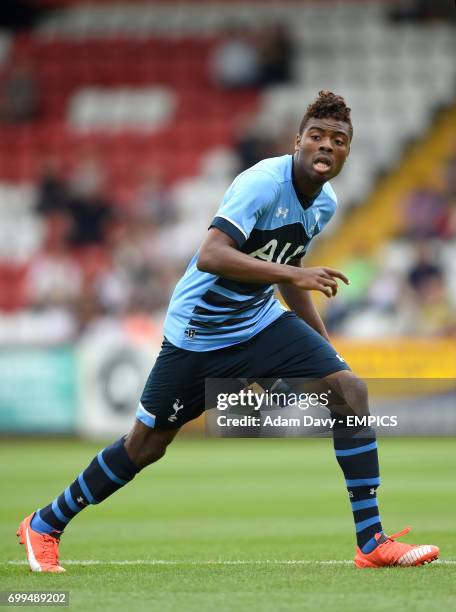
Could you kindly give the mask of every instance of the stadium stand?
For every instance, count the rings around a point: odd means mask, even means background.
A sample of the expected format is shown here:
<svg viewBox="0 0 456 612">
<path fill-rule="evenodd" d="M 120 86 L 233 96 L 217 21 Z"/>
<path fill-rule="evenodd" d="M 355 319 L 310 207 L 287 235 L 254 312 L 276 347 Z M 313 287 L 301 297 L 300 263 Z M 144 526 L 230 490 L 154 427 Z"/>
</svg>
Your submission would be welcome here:
<svg viewBox="0 0 456 612">
<path fill-rule="evenodd" d="M 28 120 L 2 123 L 0 145 L 0 287 L 4 288 L 0 304 L 3 318 L 32 310 L 36 321 L 37 301 L 31 298 L 39 270 L 36 261 L 53 249 L 53 258 L 66 256 L 82 275 L 80 292 L 62 302 L 50 292 L 39 303 L 39 311 L 59 311 L 63 329 L 59 341 L 71 339 L 92 319 L 109 314 L 120 318 L 135 312 L 161 312 L 176 279 L 200 239 L 229 182 L 239 168 L 235 146 L 240 127 L 249 122 L 261 135 L 280 142 L 274 152 L 281 155 L 292 147 L 283 143 L 283 131 L 300 119 L 305 106 L 319 89 L 332 89 L 345 96 L 353 110 L 355 133 L 350 163 L 335 185 L 342 209 L 332 226 L 332 240 L 343 223 L 366 205 L 379 177 L 396 169 L 411 142 L 423 142 L 423 158 L 430 159 L 425 139 L 437 111 L 455 104 L 454 25 L 440 19 L 429 22 L 390 21 L 387 2 L 333 2 L 330 11 L 320 3 L 215 3 L 193 2 L 179 8 L 169 3 L 82 4 L 68 2 L 44 13 L 31 29 L 1 37 L 0 91 L 14 66 L 23 61 L 29 61 L 37 91 L 37 113 Z M 241 25 L 254 36 L 273 23 L 281 23 L 289 34 L 292 54 L 290 82 L 232 89 L 221 88 L 211 79 L 210 57 L 232 23 Z M 69 237 L 76 218 L 74 177 L 89 185 L 82 208 L 91 214 L 102 209 L 105 219 L 95 244 L 76 247 Z M 454 199 L 442 182 L 437 186 L 450 216 L 445 235 L 433 236 L 443 277 L 450 278 L 451 240 L 454 236 Z M 48 184 L 44 168 L 52 158 L 59 160 L 52 181 L 62 184 L 65 205 L 44 213 L 37 204 Z M 328 317 L 335 331 L 353 332 L 348 309 L 337 304 Z M 399 255 L 394 244 L 385 260 L 413 261 L 412 237 L 405 235 Z M 372 325 L 383 333 L 415 333 L 419 323 L 411 331 L 384 317 L 384 325 Z M 353 243 L 353 233 L 342 249 L 343 256 L 362 258 L 363 245 Z M 445 283 L 450 305 L 456 303 L 454 282 Z M 407 183 L 410 193 L 421 185 L 416 173 Z M 380 240 L 386 241 L 397 229 L 387 227 Z M 52 275 L 57 268 L 46 266 L 41 274 Z M 443 330 L 453 329 L 444 317 Z M 370 320 L 358 329 L 373 328 Z M 370 244 L 366 245 L 368 259 L 372 256 Z M 447 160 L 456 152 L 448 147 Z M 365 292 L 372 291 L 370 282 L 366 282 Z M 364 305 L 365 293 L 357 302 Z"/>
</svg>

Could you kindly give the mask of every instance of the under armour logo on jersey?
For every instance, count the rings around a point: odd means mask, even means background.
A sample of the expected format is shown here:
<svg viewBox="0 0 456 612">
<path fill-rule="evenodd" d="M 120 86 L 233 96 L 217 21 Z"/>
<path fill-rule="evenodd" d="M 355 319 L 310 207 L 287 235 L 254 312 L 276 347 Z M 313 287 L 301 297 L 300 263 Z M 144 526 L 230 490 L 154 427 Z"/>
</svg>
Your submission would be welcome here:
<svg viewBox="0 0 456 612">
<path fill-rule="evenodd" d="M 176 400 L 173 405 L 174 414 L 173 414 L 167 419 L 171 422 L 175 422 L 176 421 L 178 417 L 177 415 L 178 411 L 184 408 L 184 406 L 183 404 L 179 404 L 179 399 L 176 399 Z"/>
<path fill-rule="evenodd" d="M 289 209 L 288 208 L 278 207 L 278 208 L 275 215 L 278 218 L 283 217 L 281 218 L 286 218 L 288 214 Z"/>
</svg>

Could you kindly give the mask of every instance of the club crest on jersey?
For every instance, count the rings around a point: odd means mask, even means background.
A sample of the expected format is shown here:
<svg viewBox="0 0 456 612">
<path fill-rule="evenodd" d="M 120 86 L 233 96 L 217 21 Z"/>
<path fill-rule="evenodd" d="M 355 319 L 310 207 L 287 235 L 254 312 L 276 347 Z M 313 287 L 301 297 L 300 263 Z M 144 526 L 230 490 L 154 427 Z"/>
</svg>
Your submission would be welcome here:
<svg viewBox="0 0 456 612">
<path fill-rule="evenodd" d="M 278 218 L 283 218 L 285 219 L 288 215 L 289 209 L 287 208 L 282 207 L 278 207 L 276 212 L 275 215 Z"/>
<path fill-rule="evenodd" d="M 177 421 L 178 415 L 177 416 L 178 411 L 184 408 L 184 404 L 179 404 L 180 399 L 176 399 L 173 405 L 172 409 L 174 410 L 174 414 L 168 417 L 168 421 L 173 422 Z"/>
</svg>

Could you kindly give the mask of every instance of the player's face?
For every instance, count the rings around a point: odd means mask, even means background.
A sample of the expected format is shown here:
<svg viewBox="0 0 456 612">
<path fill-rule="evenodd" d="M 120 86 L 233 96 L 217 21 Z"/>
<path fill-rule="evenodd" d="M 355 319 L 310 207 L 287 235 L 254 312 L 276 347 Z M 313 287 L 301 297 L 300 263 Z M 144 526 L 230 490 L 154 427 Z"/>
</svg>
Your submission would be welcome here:
<svg viewBox="0 0 456 612">
<path fill-rule="evenodd" d="M 295 147 L 295 160 L 297 172 L 302 173 L 312 180 L 312 182 L 322 184 L 338 175 L 342 169 L 350 150 L 350 129 L 347 123 L 332 118 L 322 119 L 310 118 L 301 134 L 296 136 Z"/>
</svg>

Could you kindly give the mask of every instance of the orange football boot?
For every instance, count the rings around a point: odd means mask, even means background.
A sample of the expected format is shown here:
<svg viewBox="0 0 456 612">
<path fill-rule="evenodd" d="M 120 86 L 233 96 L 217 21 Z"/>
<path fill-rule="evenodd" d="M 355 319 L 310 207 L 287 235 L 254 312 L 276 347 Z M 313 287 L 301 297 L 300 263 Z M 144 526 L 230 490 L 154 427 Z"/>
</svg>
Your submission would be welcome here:
<svg viewBox="0 0 456 612">
<path fill-rule="evenodd" d="M 25 545 L 28 561 L 31 571 L 38 572 L 65 572 L 65 569 L 59 565 L 59 558 L 58 553 L 59 539 L 49 534 L 43 534 L 33 530 L 30 524 L 35 513 L 32 513 L 21 522 L 17 531 L 17 536 L 20 538 L 19 543 Z M 61 533 L 56 531 L 57 534 Z"/>
<path fill-rule="evenodd" d="M 410 527 L 407 527 L 398 533 L 388 536 L 382 533 L 378 533 L 374 536 L 377 541 L 384 540 L 370 553 L 363 553 L 359 547 L 357 547 L 354 562 L 357 568 L 376 568 L 392 566 L 408 567 L 413 566 L 418 566 L 430 563 L 438 558 L 440 552 L 439 548 L 433 545 L 413 545 L 397 542 L 396 539 L 406 534 L 410 531 Z"/>
</svg>

